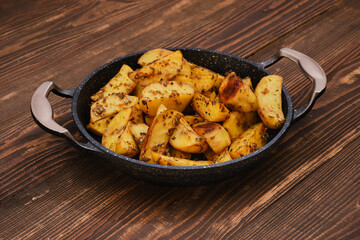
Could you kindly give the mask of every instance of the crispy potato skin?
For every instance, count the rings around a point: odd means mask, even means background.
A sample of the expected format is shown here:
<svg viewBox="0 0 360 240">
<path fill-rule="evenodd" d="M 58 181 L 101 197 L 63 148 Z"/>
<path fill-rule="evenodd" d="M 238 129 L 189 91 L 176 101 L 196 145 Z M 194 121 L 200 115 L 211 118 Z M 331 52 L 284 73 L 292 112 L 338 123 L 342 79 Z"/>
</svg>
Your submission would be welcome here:
<svg viewBox="0 0 360 240">
<path fill-rule="evenodd" d="M 144 66 L 141 68 L 130 73 L 129 78 L 133 80 L 137 84 L 141 86 L 146 86 L 153 83 L 164 81 L 168 81 L 175 77 L 179 73 L 182 68 L 183 61 L 183 57 L 181 51 L 177 51 L 173 53 L 164 57 L 160 58 L 149 64 Z"/>
<path fill-rule="evenodd" d="M 189 85 L 174 81 L 170 81 L 168 82 L 154 83 L 149 85 L 143 89 L 140 99 L 140 107 L 143 112 L 151 116 L 155 116 L 160 105 L 162 104 L 168 109 L 176 110 L 182 112 L 190 102 L 194 94 L 194 89 Z"/>
<path fill-rule="evenodd" d="M 256 87 L 255 91 L 258 101 L 259 106 L 258 111 L 259 116 L 266 126 L 273 129 L 277 129 L 281 127 L 285 121 L 285 118 L 282 109 L 282 102 L 281 98 L 283 77 L 276 75 L 269 75 L 262 78 Z"/>
<path fill-rule="evenodd" d="M 162 112 L 155 117 L 148 131 L 141 149 L 139 160 L 154 163 L 151 156 L 151 151 L 157 152 L 162 154 L 165 153 L 168 142 L 173 132 L 178 124 L 180 120 L 183 115 L 179 112 L 174 110 L 167 110 Z"/>
<path fill-rule="evenodd" d="M 231 143 L 230 135 L 229 134 L 224 127 L 217 123 L 211 122 L 206 122 L 202 123 L 196 124 L 192 126 L 195 132 L 204 137 L 206 141 L 209 145 L 212 150 L 217 154 L 221 153 L 224 149 L 228 147 Z"/>
<path fill-rule="evenodd" d="M 228 107 L 234 110 L 246 112 L 256 111 L 258 106 L 257 99 L 254 93 L 251 89 L 251 87 L 233 72 L 226 76 L 224 80 L 221 84 L 219 89 L 219 93 L 221 101 Z"/>
<path fill-rule="evenodd" d="M 265 138 L 266 129 L 265 125 L 261 122 L 256 124 L 252 126 L 244 132 L 235 140 L 234 140 L 229 148 L 230 154 L 233 159 L 239 158 L 251 153 L 258 149 L 262 148 L 266 143 L 266 136 Z"/>
</svg>

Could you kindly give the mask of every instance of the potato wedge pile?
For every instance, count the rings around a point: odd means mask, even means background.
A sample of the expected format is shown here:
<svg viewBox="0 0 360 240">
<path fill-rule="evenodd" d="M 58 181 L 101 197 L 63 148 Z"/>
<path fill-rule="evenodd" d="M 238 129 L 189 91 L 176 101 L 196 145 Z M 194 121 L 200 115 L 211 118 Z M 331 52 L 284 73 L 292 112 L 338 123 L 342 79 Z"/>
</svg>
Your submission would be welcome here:
<svg viewBox="0 0 360 240">
<path fill-rule="evenodd" d="M 86 128 L 102 138 L 102 145 L 111 150 L 127 157 L 136 157 L 141 161 L 158 164 L 176 166 L 200 166 L 224 162 L 244 156 L 266 145 L 266 130 L 280 128 L 285 120 L 281 105 L 282 77 L 275 75 L 265 76 L 254 89 L 250 78 L 240 78 L 233 71 L 223 76 L 203 67 L 187 61 L 179 50 L 154 49 L 143 54 L 138 60 L 139 68 L 135 70 L 124 64 L 116 75 L 103 87 L 91 97 L 90 121 Z"/>
</svg>

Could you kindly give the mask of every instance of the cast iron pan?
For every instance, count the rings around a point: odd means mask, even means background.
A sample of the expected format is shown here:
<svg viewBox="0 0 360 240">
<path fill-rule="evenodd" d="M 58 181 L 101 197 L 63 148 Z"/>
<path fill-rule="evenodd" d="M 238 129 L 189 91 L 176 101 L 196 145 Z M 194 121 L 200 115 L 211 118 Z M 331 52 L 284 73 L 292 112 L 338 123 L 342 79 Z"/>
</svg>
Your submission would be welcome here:
<svg viewBox="0 0 360 240">
<path fill-rule="evenodd" d="M 166 166 L 149 163 L 126 157 L 109 150 L 101 145 L 101 140 L 90 133 L 86 128 L 89 118 L 91 96 L 109 81 L 118 71 L 124 63 L 134 69 L 139 68 L 137 61 L 144 52 L 137 53 L 118 58 L 98 68 L 92 73 L 75 89 L 67 90 L 59 88 L 52 82 L 44 82 L 36 90 L 31 101 L 31 112 L 36 123 L 50 133 L 65 137 L 76 147 L 87 151 L 91 154 L 95 154 L 125 173 L 142 180 L 159 184 L 184 186 L 209 184 L 233 177 L 244 171 L 259 164 L 261 159 L 265 159 L 284 136 L 292 122 L 304 116 L 310 110 L 316 99 L 324 90 L 327 82 L 325 73 L 319 65 L 311 58 L 301 53 L 291 49 L 285 48 L 280 49 L 275 55 L 262 62 L 254 62 L 229 54 L 211 50 L 188 48 L 174 48 L 170 50 L 178 49 L 182 51 L 184 58 L 191 62 L 210 69 L 221 74 L 232 71 L 236 72 L 241 77 L 251 77 L 254 88 L 262 77 L 271 74 L 265 68 L 276 62 L 282 57 L 286 57 L 296 62 L 302 72 L 313 83 L 310 98 L 305 106 L 298 109 L 293 109 L 292 102 L 287 90 L 283 87 L 282 92 L 282 104 L 286 121 L 281 129 L 269 131 L 270 139 L 264 147 L 248 155 L 228 162 L 204 166 L 184 167 Z M 53 118 L 52 109 L 47 97 L 50 92 L 65 97 L 72 97 L 72 113 L 75 124 L 86 140 L 86 142 L 80 142 L 73 137 L 69 131 L 55 122 Z"/>
</svg>

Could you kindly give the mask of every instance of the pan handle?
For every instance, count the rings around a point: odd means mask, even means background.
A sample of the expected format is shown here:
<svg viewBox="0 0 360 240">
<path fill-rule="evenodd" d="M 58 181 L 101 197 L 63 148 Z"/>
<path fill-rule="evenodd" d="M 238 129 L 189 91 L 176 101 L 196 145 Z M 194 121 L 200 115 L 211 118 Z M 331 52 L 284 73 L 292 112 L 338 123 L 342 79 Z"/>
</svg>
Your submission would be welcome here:
<svg viewBox="0 0 360 240">
<path fill-rule="evenodd" d="M 90 143 L 81 143 L 76 140 L 67 129 L 59 125 L 53 118 L 53 111 L 48 98 L 49 93 L 52 92 L 58 95 L 63 97 L 72 98 L 74 95 L 75 89 L 68 90 L 62 89 L 58 87 L 52 82 L 47 81 L 43 83 L 37 88 L 32 97 L 31 102 L 31 112 L 34 119 L 37 124 L 46 131 L 50 133 L 58 136 L 65 137 L 72 143 L 77 147 L 88 150 L 99 152 L 100 151 Z"/>
<path fill-rule="evenodd" d="M 324 91 L 326 87 L 327 83 L 327 79 L 324 71 L 318 63 L 314 60 L 308 56 L 292 49 L 286 48 L 281 48 L 277 53 L 268 59 L 264 61 L 259 63 L 260 67 L 265 68 L 277 62 L 283 57 L 285 57 L 295 62 L 304 75 L 312 82 L 313 86 L 313 91 L 309 98 L 308 102 L 306 105 L 294 110 L 294 116 L 293 120 L 296 120 L 306 115 L 306 114 L 312 107 L 316 100 Z"/>
</svg>

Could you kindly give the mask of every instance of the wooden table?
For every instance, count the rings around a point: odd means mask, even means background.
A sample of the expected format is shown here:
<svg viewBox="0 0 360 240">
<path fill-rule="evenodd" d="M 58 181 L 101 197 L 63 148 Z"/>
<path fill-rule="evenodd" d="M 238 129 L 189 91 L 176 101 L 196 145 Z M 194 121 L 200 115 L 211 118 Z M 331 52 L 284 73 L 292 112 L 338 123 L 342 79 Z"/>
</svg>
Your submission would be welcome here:
<svg viewBox="0 0 360 240">
<path fill-rule="evenodd" d="M 359 102 L 360 76 L 360 0 L 300 0 L 278 1 L 264 0 L 246 1 L 242 0 L 122 1 L 22 0 L 14 1 L 0 0 L 0 7 L 0 130 L 0 239 L 222 239 L 360 239 L 360 233 L 360 137 L 360 106 Z M 243 175 L 215 184 L 186 188 L 156 185 L 139 181 L 99 162 L 95 156 L 76 150 L 68 141 L 43 131 L 33 120 L 30 113 L 30 99 L 36 88 L 45 81 L 53 81 L 63 89 L 76 88 L 84 78 L 96 68 L 113 59 L 134 52 L 155 48 L 176 46 L 204 48 L 222 51 L 256 61 L 263 61 L 283 47 L 292 48 L 313 58 L 323 67 L 328 79 L 327 89 L 304 118 L 294 123 L 274 154 L 259 166 Z M 291 61 L 281 60 L 267 70 L 285 77 L 285 85 L 296 107 L 302 106 L 310 90 L 310 84 Z M 71 99 L 64 99 L 51 94 L 50 100 L 55 112 L 55 120 L 78 135 L 70 109 Z"/>
</svg>

